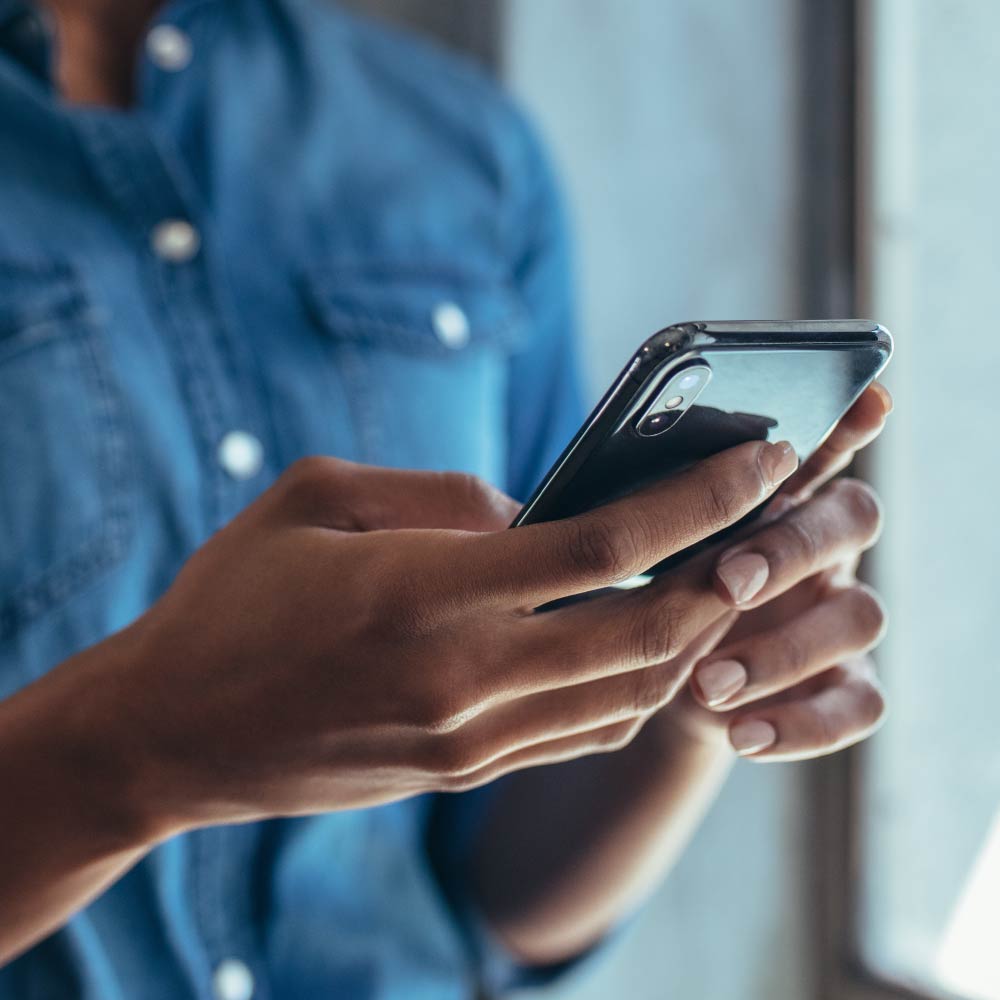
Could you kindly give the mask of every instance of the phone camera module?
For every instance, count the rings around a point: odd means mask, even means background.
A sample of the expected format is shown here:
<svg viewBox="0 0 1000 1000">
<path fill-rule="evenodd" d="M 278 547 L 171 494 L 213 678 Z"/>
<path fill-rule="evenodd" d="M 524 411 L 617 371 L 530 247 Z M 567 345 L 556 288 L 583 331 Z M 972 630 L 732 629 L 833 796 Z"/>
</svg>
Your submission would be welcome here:
<svg viewBox="0 0 1000 1000">
<path fill-rule="evenodd" d="M 652 403 L 636 421 L 634 426 L 640 436 L 649 437 L 656 436 L 670 430 L 689 409 L 711 381 L 711 369 L 700 359 L 693 364 L 689 364 L 669 375 L 655 390 Z"/>
</svg>

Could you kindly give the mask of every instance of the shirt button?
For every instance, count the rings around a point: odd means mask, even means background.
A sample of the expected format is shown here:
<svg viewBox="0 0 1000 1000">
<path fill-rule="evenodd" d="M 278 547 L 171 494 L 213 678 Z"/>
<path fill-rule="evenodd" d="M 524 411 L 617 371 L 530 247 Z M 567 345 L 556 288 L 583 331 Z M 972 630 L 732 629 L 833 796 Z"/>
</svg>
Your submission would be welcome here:
<svg viewBox="0 0 1000 1000">
<path fill-rule="evenodd" d="M 157 224 L 153 229 L 151 239 L 153 250 L 161 259 L 174 263 L 183 263 L 191 260 L 198 252 L 200 245 L 200 237 L 197 230 L 187 221 L 180 219 L 168 219 Z"/>
<path fill-rule="evenodd" d="M 236 480 L 249 480 L 261 470 L 263 463 L 263 448 L 259 439 L 250 433 L 242 430 L 234 430 L 226 433 L 219 444 L 217 452 L 218 460 L 223 469 Z"/>
<path fill-rule="evenodd" d="M 227 958 L 220 962 L 213 975 L 213 991 L 217 1000 L 251 1000 L 255 985 L 252 973 L 246 964 L 239 959 Z"/>
<path fill-rule="evenodd" d="M 192 46 L 189 36 L 171 24 L 160 24 L 151 29 L 146 38 L 146 48 L 151 61 L 159 68 L 168 71 L 180 71 L 187 67 L 192 57 Z"/>
<path fill-rule="evenodd" d="M 468 319 L 463 309 L 453 302 L 443 302 L 436 306 L 432 315 L 432 323 L 436 336 L 443 345 L 455 350 L 463 348 L 469 342 L 470 332 Z"/>
</svg>

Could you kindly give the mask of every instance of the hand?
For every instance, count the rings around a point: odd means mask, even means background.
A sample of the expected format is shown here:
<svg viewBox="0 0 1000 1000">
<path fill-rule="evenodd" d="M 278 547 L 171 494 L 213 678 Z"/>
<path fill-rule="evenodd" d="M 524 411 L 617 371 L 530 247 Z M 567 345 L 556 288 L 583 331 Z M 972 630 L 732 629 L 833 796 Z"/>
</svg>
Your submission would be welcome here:
<svg viewBox="0 0 1000 1000">
<path fill-rule="evenodd" d="M 727 609 L 702 565 L 678 571 L 644 590 L 600 597 L 579 606 L 536 616 L 531 609 L 557 598 L 618 582 L 734 522 L 765 499 L 796 467 L 790 446 L 751 443 L 724 452 L 666 483 L 574 519 L 505 530 L 516 504 L 470 477 L 383 470 L 327 459 L 304 460 L 193 556 L 163 599 L 122 636 L 132 660 L 127 669 L 111 669 L 104 657 L 63 677 L 95 726 L 105 727 L 118 758 L 136 762 L 131 787 L 147 791 L 138 805 L 159 837 L 200 825 L 368 806 L 429 791 L 470 788 L 516 769 L 623 746 L 686 679 L 667 661 Z"/>
<path fill-rule="evenodd" d="M 536 963 L 558 962 L 585 949 L 640 900 L 677 859 L 721 784 L 732 760 L 728 727 L 743 718 L 772 721 L 779 737 L 772 750 L 758 750 L 757 757 L 823 752 L 865 731 L 882 709 L 875 687 L 852 667 L 819 672 L 815 679 L 796 685 L 789 675 L 810 672 L 806 657 L 791 665 L 780 657 L 781 644 L 749 636 L 790 622 L 815 604 L 824 587 L 841 585 L 834 573 L 819 568 L 857 554 L 877 533 L 878 506 L 865 487 L 847 483 L 809 501 L 819 482 L 848 460 L 852 451 L 879 431 L 888 407 L 880 388 L 865 393 L 814 458 L 783 486 L 806 502 L 769 525 L 759 519 L 746 534 L 721 544 L 751 554 L 738 602 L 716 572 L 721 545 L 687 560 L 681 569 L 651 583 L 646 592 L 678 595 L 714 584 L 719 614 L 698 616 L 705 626 L 665 667 L 645 671 L 645 678 L 670 680 L 679 693 L 653 715 L 637 740 L 624 752 L 516 774 L 498 788 L 472 849 L 470 883 L 487 921 L 513 952 Z M 747 686 L 736 710 L 706 708 L 693 693 L 692 668 L 734 650 L 747 661 Z M 843 649 L 863 648 L 881 627 L 876 603 L 861 592 L 821 612 L 837 623 L 818 658 L 829 663 Z M 853 619 L 852 602 L 866 624 L 839 640 L 841 617 Z M 681 604 L 664 604 L 664 624 L 686 621 Z M 629 635 L 636 619 L 623 604 L 621 619 L 623 634 Z M 573 605 L 583 631 L 590 599 Z M 784 689 L 780 695 L 763 694 L 772 686 Z M 727 646 L 712 654 L 721 640 Z"/>
<path fill-rule="evenodd" d="M 712 653 L 697 666 L 690 691 L 667 710 L 686 729 L 728 737 L 738 753 L 759 760 L 797 759 L 829 753 L 871 734 L 884 717 L 884 700 L 867 652 L 884 633 L 885 613 L 876 594 L 858 583 L 853 573 L 860 553 L 876 539 L 882 517 L 871 489 L 853 480 L 841 480 L 817 495 L 819 486 L 849 464 L 856 451 L 877 437 L 891 408 L 891 396 L 878 384 L 867 391 L 844 418 L 823 447 L 785 485 L 772 505 L 772 522 L 720 556 L 716 581 L 735 607 L 745 609 L 716 650 L 703 647 L 697 654 Z M 785 590 L 788 579 L 802 581 Z M 713 639 L 727 631 L 724 624 Z"/>
</svg>

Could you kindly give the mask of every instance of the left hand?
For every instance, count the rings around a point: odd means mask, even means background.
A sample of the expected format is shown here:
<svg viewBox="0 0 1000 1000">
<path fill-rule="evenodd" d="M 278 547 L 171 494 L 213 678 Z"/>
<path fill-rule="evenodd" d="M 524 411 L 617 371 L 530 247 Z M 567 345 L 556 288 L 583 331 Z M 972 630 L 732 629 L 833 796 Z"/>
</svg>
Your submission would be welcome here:
<svg viewBox="0 0 1000 1000">
<path fill-rule="evenodd" d="M 878 727 L 885 714 L 884 698 L 867 652 L 882 638 L 886 615 L 875 592 L 858 583 L 854 572 L 862 551 L 875 541 L 881 524 L 881 510 L 871 489 L 854 480 L 841 480 L 819 491 L 825 482 L 850 463 L 854 453 L 877 436 L 891 407 L 891 396 L 878 384 L 863 394 L 819 451 L 792 477 L 781 492 L 788 498 L 754 534 L 722 552 L 715 567 L 717 589 L 733 607 L 733 613 L 702 638 L 693 656 L 699 659 L 688 688 L 660 713 L 664 722 L 700 740 L 730 745 L 742 756 L 761 761 L 804 759 L 829 753 L 863 739 Z"/>
</svg>

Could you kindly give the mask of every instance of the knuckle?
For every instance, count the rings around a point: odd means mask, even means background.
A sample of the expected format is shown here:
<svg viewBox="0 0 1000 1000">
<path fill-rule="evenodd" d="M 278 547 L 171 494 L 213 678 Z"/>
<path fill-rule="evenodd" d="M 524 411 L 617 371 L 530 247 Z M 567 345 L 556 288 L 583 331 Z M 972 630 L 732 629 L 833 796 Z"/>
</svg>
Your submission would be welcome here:
<svg viewBox="0 0 1000 1000">
<path fill-rule="evenodd" d="M 428 741 L 423 753 L 424 766 L 426 770 L 440 778 L 460 780 L 478 769 L 483 763 L 482 756 L 472 743 L 455 733 L 441 733 Z"/>
<path fill-rule="evenodd" d="M 629 692 L 624 712 L 631 717 L 648 713 L 654 711 L 659 705 L 664 692 L 664 685 L 656 670 L 648 669 L 635 671 L 630 677 L 628 684 Z"/>
<path fill-rule="evenodd" d="M 482 478 L 473 474 L 460 472 L 446 472 L 442 473 L 447 491 L 456 497 L 457 501 L 472 510 L 499 514 L 506 513 L 508 505 L 507 499 L 502 492 Z"/>
<path fill-rule="evenodd" d="M 881 502 L 875 490 L 867 483 L 856 479 L 846 478 L 838 481 L 835 485 L 836 493 L 848 512 L 852 521 L 858 528 L 866 544 L 872 544 L 880 534 L 883 518 L 883 512 Z"/>
<path fill-rule="evenodd" d="M 882 638 L 887 627 L 887 614 L 881 599 L 869 588 L 862 586 L 855 586 L 849 591 L 848 596 L 851 618 L 860 638 L 868 645 L 874 645 Z"/>
<path fill-rule="evenodd" d="M 629 721 L 608 726 L 594 734 L 591 747 L 598 752 L 612 752 L 623 749 L 629 745 L 635 737 L 642 726 L 634 721 Z"/>
<path fill-rule="evenodd" d="M 416 727 L 425 734 L 432 736 L 447 736 L 455 732 L 465 723 L 476 714 L 476 709 L 471 698 L 465 694 L 465 683 L 453 682 L 434 686 L 421 695 L 413 696 L 411 717 Z"/>
<path fill-rule="evenodd" d="M 640 551 L 636 531 L 626 522 L 604 518 L 600 516 L 592 516 L 566 522 L 572 526 L 567 535 L 568 556 L 571 563 L 585 574 L 608 580 L 619 580 L 628 577 L 636 564 Z"/>
<path fill-rule="evenodd" d="M 808 648 L 801 635 L 797 633 L 795 629 L 789 628 L 779 633 L 778 644 L 777 663 L 780 673 L 789 675 L 800 676 L 808 670 L 810 658 Z"/>
<path fill-rule="evenodd" d="M 339 459 L 321 455 L 313 455 L 300 458 L 287 468 L 282 477 L 283 482 L 292 490 L 312 490 L 324 487 L 344 473 L 346 463 Z"/>
<path fill-rule="evenodd" d="M 662 663 L 671 659 L 679 650 L 679 637 L 684 631 L 684 615 L 673 601 L 665 600 L 634 613 L 631 627 L 625 630 L 625 657 L 627 661 L 641 666 Z"/>
<path fill-rule="evenodd" d="M 479 771 L 452 777 L 438 776 L 437 784 L 442 791 L 457 793 L 470 791 L 489 783 L 494 780 L 494 776 L 500 774 L 497 770 L 488 768 L 483 771 Z"/>
<path fill-rule="evenodd" d="M 325 507 L 330 499 L 331 493 L 345 472 L 348 464 L 342 460 L 322 455 L 314 455 L 298 459 L 286 469 L 281 478 L 281 484 L 286 499 L 294 505 L 301 505 L 306 511 Z"/>
<path fill-rule="evenodd" d="M 643 716 L 632 720 L 629 724 L 628 729 L 624 737 L 625 742 L 624 745 L 628 745 L 636 738 L 643 728 L 648 720 L 649 716 Z"/>
<path fill-rule="evenodd" d="M 669 701 L 675 690 L 674 672 L 663 669 L 650 668 L 643 670 L 635 671 L 630 683 L 631 695 L 628 706 L 628 713 L 631 717 L 647 715 L 658 710 Z"/>
<path fill-rule="evenodd" d="M 699 494 L 700 508 L 696 513 L 698 519 L 714 528 L 720 527 L 733 523 L 744 512 L 739 500 L 742 485 L 736 483 L 729 477 L 707 477 L 703 489 Z"/>
<path fill-rule="evenodd" d="M 774 529 L 774 558 L 800 562 L 806 565 L 813 565 L 819 561 L 821 554 L 821 542 L 800 517 L 791 516 Z"/>
</svg>

